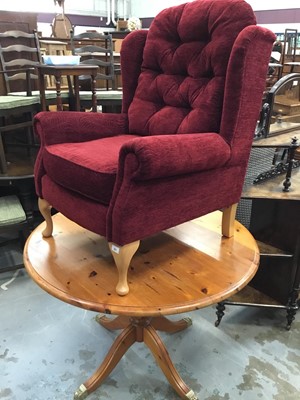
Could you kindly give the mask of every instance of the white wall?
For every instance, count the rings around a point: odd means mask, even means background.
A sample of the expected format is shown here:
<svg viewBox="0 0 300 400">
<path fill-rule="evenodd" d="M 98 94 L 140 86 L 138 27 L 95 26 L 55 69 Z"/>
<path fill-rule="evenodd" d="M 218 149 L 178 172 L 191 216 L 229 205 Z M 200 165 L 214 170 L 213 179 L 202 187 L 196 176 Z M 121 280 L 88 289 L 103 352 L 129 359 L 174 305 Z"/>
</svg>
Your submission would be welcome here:
<svg viewBox="0 0 300 400">
<path fill-rule="evenodd" d="M 130 9 L 130 1 L 132 10 L 129 16 L 148 17 L 153 17 L 160 11 L 165 8 L 175 5 L 181 4 L 193 0 L 127 0 L 127 9 Z M 44 12 L 55 12 L 54 0 L 10 0 L 8 1 L 0 0 L 0 10 L 17 11 Z M 99 15 L 99 11 L 105 11 L 106 9 L 107 0 L 65 0 L 65 9 L 66 13 L 74 14 Z M 248 0 L 248 3 L 252 6 L 254 10 L 272 10 L 277 9 L 300 8 L 299 0 Z M 120 10 L 123 6 L 123 0 L 114 0 L 120 4 Z"/>
<path fill-rule="evenodd" d="M 300 5 L 299 0 L 263 0 L 265 1 L 259 0 L 248 0 L 248 2 L 252 7 L 255 11 L 266 10 L 278 10 L 295 8 L 300 9 Z M 288 22 L 287 23 L 265 24 L 260 24 L 269 29 L 275 33 L 284 33 L 286 28 L 292 29 L 296 29 L 300 32 L 300 23 Z"/>
<path fill-rule="evenodd" d="M 149 1 L 141 0 L 131 0 L 131 6 L 132 16 L 134 16 L 142 18 L 152 17 L 156 16 L 159 12 L 165 8 L 175 5 L 179 5 L 188 1 L 176 0 L 153 0 Z"/>
<path fill-rule="evenodd" d="M 143 0 L 131 0 L 132 8 L 132 15 L 143 18 L 150 17 L 154 17 L 157 13 L 165 8 L 175 5 L 185 3 L 193 0 L 153 0 L 149 1 Z M 289 9 L 287 8 L 300 8 L 299 0 L 248 0 L 248 2 L 252 7 L 255 11 L 262 10 Z"/>
<path fill-rule="evenodd" d="M 277 10 L 284 9 L 299 8 L 300 5 L 298 0 L 247 0 L 247 1 L 252 7 L 254 11 L 265 10 Z"/>
<path fill-rule="evenodd" d="M 15 11 L 20 11 L 53 13 L 58 12 L 62 9 L 54 5 L 54 0 L 14 0 L 4 1 L 2 0 L 0 6 L 0 10 Z M 102 2 L 105 8 L 106 0 L 65 0 L 65 12 L 68 13 L 85 14 L 88 9 L 92 16 L 97 12 L 97 8 L 100 7 Z"/>
<path fill-rule="evenodd" d="M 61 8 L 57 5 L 56 7 L 53 0 L 10 0 L 6 1 L 4 0 L 0 0 L 0 10 L 13 11 L 24 11 L 42 13 L 40 12 L 49 13 L 56 13 L 61 12 Z M 96 15 L 106 15 L 107 5 L 107 0 L 65 0 L 65 14 L 88 15 L 92 16 Z M 130 0 L 115 0 L 115 5 L 118 1 L 120 7 L 119 8 L 120 13 L 123 14 L 123 9 L 125 1 L 126 3 L 128 11 L 130 8 Z"/>
<path fill-rule="evenodd" d="M 127 17 L 134 16 L 141 18 L 153 17 L 163 9 L 174 5 L 178 5 L 192 0 L 125 0 L 127 5 Z M 0 0 L 0 10 L 17 11 L 42 12 L 51 13 L 60 12 L 61 10 L 57 5 L 55 8 L 53 0 L 7 0 L 9 1 Z M 106 16 L 107 0 L 65 0 L 65 14 L 100 15 Z M 300 8 L 299 0 L 248 0 L 248 3 L 252 6 L 255 11 L 264 10 L 270 10 L 296 8 Z M 274 24 L 264 25 L 275 32 L 283 32 L 285 28 L 294 28 L 300 30 L 300 23 L 289 23 L 287 24 Z M 122 18 L 124 0 L 114 0 L 119 3 L 120 15 Z M 43 26 L 42 30 L 50 28 Z"/>
<path fill-rule="evenodd" d="M 9 1 L 0 0 L 0 10 L 9 11 L 31 12 L 40 13 L 48 13 L 52 14 L 61 13 L 62 8 L 57 5 L 55 5 L 53 0 L 7 0 Z M 74 14 L 75 15 L 99 16 L 99 26 L 101 18 L 107 16 L 107 8 L 108 0 L 65 0 L 65 11 L 66 15 Z M 123 16 L 127 18 L 132 15 L 130 10 L 131 0 L 115 0 L 115 6 L 116 16 L 123 18 Z M 51 24 L 38 22 L 38 31 L 42 32 L 42 35 L 47 37 L 52 34 Z M 86 30 L 86 26 L 81 27 L 76 25 L 75 30 L 76 34 Z M 89 29 L 95 29 L 100 31 L 108 28 L 100 28 L 97 26 L 89 26 Z"/>
</svg>

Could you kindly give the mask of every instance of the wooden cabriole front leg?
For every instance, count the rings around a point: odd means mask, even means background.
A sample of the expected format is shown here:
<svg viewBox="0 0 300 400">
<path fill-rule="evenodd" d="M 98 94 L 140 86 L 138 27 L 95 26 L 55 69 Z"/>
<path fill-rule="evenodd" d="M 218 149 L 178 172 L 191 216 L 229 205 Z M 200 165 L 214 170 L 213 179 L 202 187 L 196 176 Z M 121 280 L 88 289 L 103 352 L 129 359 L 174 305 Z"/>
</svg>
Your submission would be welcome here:
<svg viewBox="0 0 300 400">
<path fill-rule="evenodd" d="M 42 233 L 43 237 L 51 237 L 53 232 L 53 223 L 51 214 L 51 210 L 52 206 L 44 199 L 40 198 L 38 200 L 38 206 L 41 213 L 44 218 L 46 223 L 46 227 Z"/>
<path fill-rule="evenodd" d="M 234 234 L 234 227 L 236 212 L 238 203 L 236 203 L 222 210 L 223 211 L 222 220 L 222 235 L 229 238 L 233 236 Z"/>
<path fill-rule="evenodd" d="M 140 242 L 139 240 L 134 242 L 121 246 L 115 244 L 111 242 L 109 243 L 109 247 L 114 259 L 116 265 L 118 270 L 118 283 L 116 287 L 116 292 L 121 296 L 126 295 L 129 291 L 127 280 L 127 276 L 129 265 L 133 256 L 139 247 Z"/>
</svg>

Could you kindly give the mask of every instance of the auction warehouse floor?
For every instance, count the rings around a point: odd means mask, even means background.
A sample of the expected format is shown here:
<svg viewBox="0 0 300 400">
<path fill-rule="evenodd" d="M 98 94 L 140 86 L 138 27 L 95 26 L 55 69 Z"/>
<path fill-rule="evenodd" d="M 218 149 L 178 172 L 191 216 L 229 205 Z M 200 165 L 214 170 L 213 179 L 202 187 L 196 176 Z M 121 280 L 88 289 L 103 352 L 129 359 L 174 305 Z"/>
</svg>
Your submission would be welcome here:
<svg viewBox="0 0 300 400">
<path fill-rule="evenodd" d="M 197 395 L 200 400 L 300 400 L 300 321 L 298 313 L 290 331 L 285 330 L 285 310 L 227 306 L 225 315 L 219 327 L 215 328 L 215 308 L 211 307 L 189 313 L 194 325 L 186 330 L 175 334 L 160 334 L 179 373 L 186 383 Z M 118 333 L 106 330 L 95 322 L 96 314 L 64 303 L 52 297 L 38 287 L 23 269 L 16 272 L 0 273 L 0 400 L 66 400 L 73 399 L 74 392 L 94 371 L 102 361 Z M 170 386 L 148 350 L 142 342 L 132 346 L 102 385 L 93 393 L 88 396 L 88 400 L 177 400 L 178 396 Z"/>
</svg>

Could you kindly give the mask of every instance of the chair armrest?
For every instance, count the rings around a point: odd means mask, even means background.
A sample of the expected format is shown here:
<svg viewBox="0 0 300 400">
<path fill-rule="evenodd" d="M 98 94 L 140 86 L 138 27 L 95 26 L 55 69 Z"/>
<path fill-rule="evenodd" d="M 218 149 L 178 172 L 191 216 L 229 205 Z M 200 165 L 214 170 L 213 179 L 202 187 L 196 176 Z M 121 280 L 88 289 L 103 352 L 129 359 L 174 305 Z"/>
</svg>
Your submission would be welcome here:
<svg viewBox="0 0 300 400">
<path fill-rule="evenodd" d="M 41 146 L 61 143 L 86 141 L 128 133 L 128 123 L 127 114 L 73 112 L 39 112 L 34 119 L 34 126 L 35 132 L 40 138 Z"/>
<path fill-rule="evenodd" d="M 231 148 L 219 134 L 215 133 L 200 133 L 196 134 L 184 134 L 144 137 L 132 139 L 122 147 L 120 157 L 120 163 L 132 162 L 132 156 L 126 160 L 128 155 L 134 153 L 135 159 L 132 165 L 133 175 L 133 179 L 138 180 L 147 180 L 157 178 L 163 178 L 203 171 L 224 166 L 231 156 Z"/>
</svg>

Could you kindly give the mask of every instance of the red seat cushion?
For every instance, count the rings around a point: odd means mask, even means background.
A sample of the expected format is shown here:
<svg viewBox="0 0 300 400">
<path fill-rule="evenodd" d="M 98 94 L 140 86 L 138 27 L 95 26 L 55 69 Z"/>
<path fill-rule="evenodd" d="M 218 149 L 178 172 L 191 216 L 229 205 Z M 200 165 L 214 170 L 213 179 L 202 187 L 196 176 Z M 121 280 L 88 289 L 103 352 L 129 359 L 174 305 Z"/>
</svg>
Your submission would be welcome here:
<svg viewBox="0 0 300 400">
<path fill-rule="evenodd" d="M 115 182 L 117 169 L 118 169 L 119 153 L 121 146 L 136 136 L 132 135 L 122 135 L 118 136 L 77 143 L 66 143 L 47 146 L 44 149 L 43 162 L 46 173 L 54 182 L 66 188 L 103 204 L 108 205 L 111 198 Z"/>
</svg>

